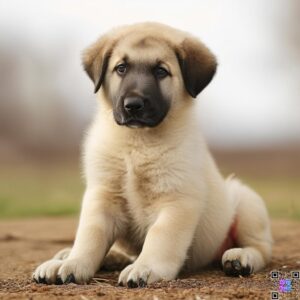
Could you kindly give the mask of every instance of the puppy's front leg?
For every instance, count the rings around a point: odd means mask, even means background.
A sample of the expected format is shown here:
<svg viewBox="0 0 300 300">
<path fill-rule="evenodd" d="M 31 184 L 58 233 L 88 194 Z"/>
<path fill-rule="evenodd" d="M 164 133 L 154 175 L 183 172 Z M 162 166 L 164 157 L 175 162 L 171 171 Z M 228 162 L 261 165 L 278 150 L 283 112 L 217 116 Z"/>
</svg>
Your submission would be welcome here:
<svg viewBox="0 0 300 300">
<path fill-rule="evenodd" d="M 108 199 L 110 195 L 106 191 L 106 194 L 101 188 L 87 189 L 84 196 L 79 225 L 73 247 L 68 257 L 64 260 L 54 259 L 47 261 L 38 267 L 35 271 L 33 277 L 37 282 L 50 284 L 52 283 L 59 284 L 72 282 L 81 283 L 86 283 L 91 279 L 98 269 L 104 257 L 114 241 L 116 234 L 116 228 L 114 210 L 116 210 L 116 200 L 113 205 L 108 203 L 113 199 Z"/>
<path fill-rule="evenodd" d="M 193 200 L 187 199 L 175 201 L 164 202 L 163 206 L 158 215 L 157 219 L 149 230 L 145 240 L 141 254 L 134 263 L 125 268 L 121 273 L 119 279 L 119 284 L 131 287 L 142 287 L 149 283 L 155 282 L 163 279 L 167 280 L 171 280 L 176 277 L 186 258 L 188 248 L 191 244 L 199 218 L 200 212 L 199 204 Z"/>
</svg>

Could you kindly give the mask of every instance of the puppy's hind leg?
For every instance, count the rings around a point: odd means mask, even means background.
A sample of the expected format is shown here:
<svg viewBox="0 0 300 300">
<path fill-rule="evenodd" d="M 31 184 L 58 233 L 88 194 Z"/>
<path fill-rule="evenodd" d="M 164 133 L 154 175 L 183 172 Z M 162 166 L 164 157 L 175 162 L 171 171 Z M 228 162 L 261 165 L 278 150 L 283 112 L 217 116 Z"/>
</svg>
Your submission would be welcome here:
<svg viewBox="0 0 300 300">
<path fill-rule="evenodd" d="M 236 198 L 233 200 L 238 201 L 236 216 L 237 218 L 237 241 L 239 248 L 233 248 L 225 251 L 222 257 L 222 263 L 225 274 L 231 276 L 248 275 L 253 272 L 259 271 L 271 260 L 272 244 L 273 242 L 271 233 L 269 217 L 264 203 L 260 196 L 252 190 L 235 179 L 228 179 L 227 183 L 231 197 Z"/>
<path fill-rule="evenodd" d="M 100 270 L 109 271 L 118 271 L 122 270 L 127 266 L 135 261 L 136 257 L 137 256 L 133 256 L 129 255 L 121 248 L 115 243 L 109 251 L 104 260 L 101 266 Z"/>
<path fill-rule="evenodd" d="M 136 257 L 128 255 L 118 247 L 114 244 L 104 259 L 100 269 L 106 271 L 112 271 L 121 270 L 131 263 L 133 263 Z M 63 260 L 67 259 L 70 253 L 72 248 L 64 248 L 56 253 L 52 259 L 55 260 Z"/>
</svg>

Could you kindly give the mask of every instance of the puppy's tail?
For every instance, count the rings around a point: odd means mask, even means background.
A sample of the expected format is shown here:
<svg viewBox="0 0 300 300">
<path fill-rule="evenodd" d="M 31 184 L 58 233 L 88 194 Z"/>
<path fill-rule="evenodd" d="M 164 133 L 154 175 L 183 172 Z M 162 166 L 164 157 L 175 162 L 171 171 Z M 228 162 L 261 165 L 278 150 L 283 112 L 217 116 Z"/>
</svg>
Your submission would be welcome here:
<svg viewBox="0 0 300 300">
<path fill-rule="evenodd" d="M 246 202 L 250 201 L 253 205 L 253 202 L 259 203 L 259 204 L 264 206 L 264 202 L 260 196 L 252 189 L 237 178 L 236 178 L 235 174 L 230 174 L 226 179 L 226 184 L 230 197 L 232 200 L 234 204 L 238 205 L 242 201 Z"/>
<path fill-rule="evenodd" d="M 233 173 L 227 177 L 225 182 L 226 184 L 227 190 L 229 194 L 229 198 L 230 198 L 232 202 L 231 204 L 235 211 L 236 211 L 237 206 L 238 206 L 242 196 L 241 193 L 241 191 L 244 185 L 243 184 L 239 179 L 237 179 L 235 174 Z"/>
</svg>

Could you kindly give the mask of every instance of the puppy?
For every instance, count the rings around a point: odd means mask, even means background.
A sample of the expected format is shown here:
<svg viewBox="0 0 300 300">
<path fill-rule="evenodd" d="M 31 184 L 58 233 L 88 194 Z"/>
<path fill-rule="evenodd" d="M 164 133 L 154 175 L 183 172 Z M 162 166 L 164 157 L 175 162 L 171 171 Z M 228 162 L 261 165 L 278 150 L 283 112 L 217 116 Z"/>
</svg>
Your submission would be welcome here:
<svg viewBox="0 0 300 300">
<path fill-rule="evenodd" d="M 64 250 L 38 267 L 32 277 L 39 283 L 56 284 L 73 282 L 87 283 L 105 262 L 105 258 L 113 245 L 125 253 L 138 257 L 120 273 L 119 284 L 131 287 L 142 287 L 155 281 L 174 279 L 182 269 L 194 271 L 216 260 L 220 260 L 226 275 L 248 275 L 263 268 L 271 257 L 272 240 L 268 215 L 262 199 L 255 192 L 232 177 L 224 180 L 211 157 L 201 133 L 195 108 L 195 98 L 208 84 L 214 76 L 217 65 L 214 55 L 197 39 L 186 33 L 158 23 L 144 23 L 118 28 L 106 34 L 84 52 L 83 67 L 94 83 L 99 102 L 99 108 L 84 145 L 84 167 L 86 179 L 86 190 L 84 195 L 79 225 L 72 250 Z"/>
</svg>

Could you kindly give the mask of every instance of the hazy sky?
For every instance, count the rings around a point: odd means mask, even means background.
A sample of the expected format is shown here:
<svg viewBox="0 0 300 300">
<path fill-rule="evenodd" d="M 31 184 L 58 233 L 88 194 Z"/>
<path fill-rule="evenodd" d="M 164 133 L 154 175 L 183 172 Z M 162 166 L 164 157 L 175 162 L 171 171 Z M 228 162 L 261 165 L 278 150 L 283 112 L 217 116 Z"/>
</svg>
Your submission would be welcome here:
<svg viewBox="0 0 300 300">
<path fill-rule="evenodd" d="M 238 0 L 173 1 L 169 0 L 130 0 L 96 1 L 12 0 L 8 1 L 0 0 L 0 30 L 15 39 L 28 40 L 40 52 L 45 53 L 45 59 L 50 57 L 54 60 L 63 54 L 64 40 L 70 40 L 69 59 L 65 60 L 66 65 L 65 72 L 54 82 L 77 100 L 78 114 L 90 113 L 92 105 L 87 103 L 86 98 L 92 98 L 92 86 L 80 67 L 80 51 L 109 28 L 123 24 L 149 20 L 163 22 L 190 32 L 201 38 L 218 57 L 219 67 L 216 77 L 209 87 L 200 95 L 198 100 L 205 132 L 213 144 L 225 147 L 244 147 L 260 145 L 281 144 L 287 141 L 300 140 L 299 67 L 299 57 L 293 57 L 285 35 L 289 29 L 290 13 L 290 1 Z M 74 85 L 78 90 L 74 96 Z"/>
</svg>

